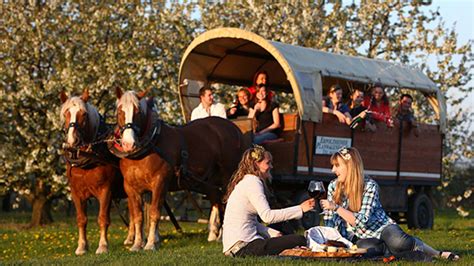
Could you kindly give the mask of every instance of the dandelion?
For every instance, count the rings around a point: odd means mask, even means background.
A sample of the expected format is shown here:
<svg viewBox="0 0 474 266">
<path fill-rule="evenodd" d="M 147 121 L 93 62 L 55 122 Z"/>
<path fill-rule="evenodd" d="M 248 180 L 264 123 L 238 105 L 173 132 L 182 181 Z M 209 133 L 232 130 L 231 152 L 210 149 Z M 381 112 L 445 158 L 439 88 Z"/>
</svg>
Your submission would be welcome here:
<svg viewBox="0 0 474 266">
<path fill-rule="evenodd" d="M 464 193 L 464 198 L 466 198 L 466 199 L 470 197 L 472 193 L 472 190 L 468 189 L 470 190 L 466 190 Z"/>
</svg>

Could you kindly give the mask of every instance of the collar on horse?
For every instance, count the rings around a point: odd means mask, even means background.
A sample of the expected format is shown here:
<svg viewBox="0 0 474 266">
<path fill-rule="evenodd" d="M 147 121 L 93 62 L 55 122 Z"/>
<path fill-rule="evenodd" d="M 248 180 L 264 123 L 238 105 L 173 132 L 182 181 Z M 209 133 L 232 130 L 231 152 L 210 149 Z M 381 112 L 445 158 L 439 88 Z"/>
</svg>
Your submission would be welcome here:
<svg viewBox="0 0 474 266">
<path fill-rule="evenodd" d="M 95 135 L 93 139 L 90 143 L 86 143 L 76 147 L 67 147 L 63 148 L 63 154 L 65 159 L 74 167 L 86 168 L 90 168 L 100 164 L 111 164 L 118 168 L 118 162 L 116 158 L 109 152 L 107 148 L 103 143 L 108 141 L 108 136 L 110 135 L 110 131 L 112 127 L 106 124 L 102 116 L 100 116 L 100 122 L 97 130 Z"/>
<path fill-rule="evenodd" d="M 162 125 L 162 121 L 158 117 L 155 111 L 149 110 L 147 117 L 147 125 L 140 137 L 135 149 L 131 152 L 127 152 L 123 151 L 121 144 L 121 135 L 125 129 L 130 128 L 136 132 L 141 132 L 135 128 L 138 127 L 131 123 L 127 124 L 123 127 L 116 127 L 114 131 L 113 137 L 113 141 L 108 143 L 108 147 L 111 153 L 119 158 L 136 159 L 140 159 L 147 155 L 151 152 L 156 152 L 164 159 L 169 163 L 171 162 L 167 156 L 156 147 L 156 143 L 161 132 Z"/>
<path fill-rule="evenodd" d="M 218 186 L 209 184 L 205 180 L 207 175 L 203 177 L 198 177 L 190 171 L 188 165 L 189 154 L 186 141 L 183 135 L 179 132 L 180 144 L 180 157 L 178 162 L 174 162 L 167 154 L 156 145 L 160 136 L 161 131 L 163 124 L 163 120 L 159 119 L 158 114 L 150 109 L 147 116 L 147 127 L 143 130 L 135 149 L 131 152 L 124 152 L 120 142 L 120 136 L 126 128 L 131 128 L 137 133 L 136 125 L 132 124 L 128 124 L 121 128 L 117 126 L 114 131 L 114 141 L 108 143 L 108 147 L 111 153 L 119 158 L 136 159 L 140 159 L 153 152 L 158 154 L 163 159 L 176 169 L 175 174 L 177 181 L 178 187 L 182 189 L 190 190 L 193 183 L 207 191 L 217 190 L 222 191 L 222 188 Z"/>
</svg>

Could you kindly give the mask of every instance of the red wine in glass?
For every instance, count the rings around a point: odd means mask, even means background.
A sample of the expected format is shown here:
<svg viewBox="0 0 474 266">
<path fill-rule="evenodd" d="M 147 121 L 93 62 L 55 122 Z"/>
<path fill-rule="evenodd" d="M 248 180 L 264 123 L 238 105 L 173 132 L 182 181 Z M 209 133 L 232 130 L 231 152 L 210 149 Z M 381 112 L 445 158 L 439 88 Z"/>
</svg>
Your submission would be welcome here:
<svg viewBox="0 0 474 266">
<path fill-rule="evenodd" d="M 308 192 L 309 196 L 314 198 L 318 200 L 323 198 L 325 194 L 325 189 L 323 183 L 324 182 L 311 180 L 308 186 Z"/>
<path fill-rule="evenodd" d="M 311 180 L 308 186 L 308 192 L 309 196 L 314 198 L 318 201 L 317 205 L 318 204 L 320 199 L 324 198 L 326 190 L 325 192 L 325 190 L 323 182 L 319 181 Z M 325 214 L 324 210 L 323 212 L 319 214 Z"/>
</svg>

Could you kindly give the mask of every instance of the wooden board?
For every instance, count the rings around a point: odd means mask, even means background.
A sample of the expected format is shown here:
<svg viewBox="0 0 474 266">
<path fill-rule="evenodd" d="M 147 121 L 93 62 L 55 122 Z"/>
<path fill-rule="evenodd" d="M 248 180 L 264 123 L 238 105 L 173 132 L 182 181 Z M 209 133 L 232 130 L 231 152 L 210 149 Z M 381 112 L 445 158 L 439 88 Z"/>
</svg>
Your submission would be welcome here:
<svg viewBox="0 0 474 266">
<path fill-rule="evenodd" d="M 341 258 L 358 257 L 363 255 L 368 250 L 364 249 L 357 249 L 356 251 L 352 252 L 314 252 L 310 250 L 302 249 L 298 248 L 294 248 L 292 249 L 287 249 L 283 251 L 278 255 L 282 256 L 301 257 L 327 258 Z"/>
</svg>

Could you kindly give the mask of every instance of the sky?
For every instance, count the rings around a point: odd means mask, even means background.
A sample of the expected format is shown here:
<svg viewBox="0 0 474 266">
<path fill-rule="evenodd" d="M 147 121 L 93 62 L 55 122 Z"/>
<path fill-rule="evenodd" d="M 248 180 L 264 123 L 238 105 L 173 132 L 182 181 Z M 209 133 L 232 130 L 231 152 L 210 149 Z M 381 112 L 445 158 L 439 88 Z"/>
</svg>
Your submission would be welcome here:
<svg viewBox="0 0 474 266">
<path fill-rule="evenodd" d="M 434 0 L 431 6 L 431 9 L 435 9 L 439 6 L 439 11 L 442 17 L 445 22 L 445 27 L 451 28 L 454 22 L 456 23 L 455 28 L 458 35 L 458 44 L 465 44 L 469 40 L 474 40 L 474 0 Z M 474 111 L 474 92 L 472 92 L 464 102 L 462 107 Z M 471 81 L 469 85 L 474 86 L 474 81 Z M 474 125 L 471 125 L 471 131 L 474 131 Z M 452 111 L 448 106 L 448 112 Z"/>
</svg>

